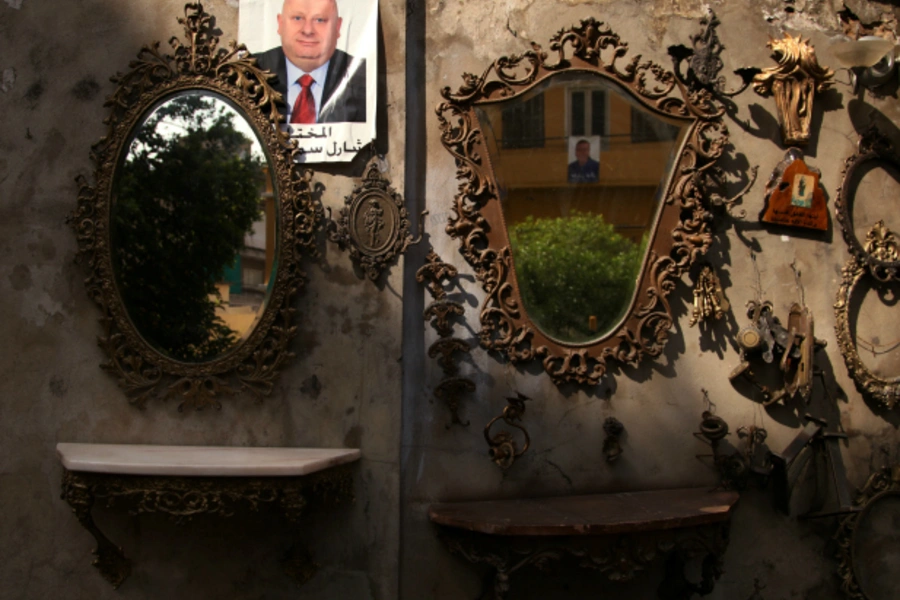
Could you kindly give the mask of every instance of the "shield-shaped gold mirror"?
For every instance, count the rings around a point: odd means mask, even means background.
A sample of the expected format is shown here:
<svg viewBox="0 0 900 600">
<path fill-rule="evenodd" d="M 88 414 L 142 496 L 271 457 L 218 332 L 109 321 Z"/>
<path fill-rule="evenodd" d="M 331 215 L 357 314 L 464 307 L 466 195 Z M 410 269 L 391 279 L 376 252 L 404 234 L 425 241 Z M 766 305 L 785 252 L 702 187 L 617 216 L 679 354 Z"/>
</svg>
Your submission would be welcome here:
<svg viewBox="0 0 900 600">
<path fill-rule="evenodd" d="M 487 294 L 481 313 L 481 343 L 504 354 L 514 363 L 539 358 L 554 381 L 596 385 L 607 370 L 610 359 L 632 364 L 661 352 L 673 320 L 668 298 L 675 282 L 710 245 L 711 204 L 707 188 L 720 175 L 715 164 L 727 141 L 727 131 L 719 118 L 722 112 L 706 90 L 690 92 L 676 75 L 649 61 L 623 59 L 628 47 L 606 26 L 590 18 L 576 28 L 560 32 L 551 41 L 549 54 L 536 44 L 524 55 L 499 58 L 482 76 L 464 75 L 465 85 L 457 91 L 443 90 L 445 101 L 437 109 L 444 145 L 456 159 L 461 184 L 447 232 L 460 240 L 462 253 L 475 270 Z"/>
</svg>

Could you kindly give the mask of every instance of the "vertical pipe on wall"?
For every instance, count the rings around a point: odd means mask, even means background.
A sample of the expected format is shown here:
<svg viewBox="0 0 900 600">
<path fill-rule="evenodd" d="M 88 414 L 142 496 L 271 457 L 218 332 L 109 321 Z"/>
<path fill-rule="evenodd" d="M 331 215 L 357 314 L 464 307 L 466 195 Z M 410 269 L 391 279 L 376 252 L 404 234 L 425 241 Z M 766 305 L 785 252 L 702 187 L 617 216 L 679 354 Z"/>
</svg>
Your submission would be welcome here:
<svg viewBox="0 0 900 600">
<path fill-rule="evenodd" d="M 411 511 L 407 510 L 408 492 L 414 484 L 409 463 L 415 428 L 415 420 L 425 384 L 424 362 L 426 353 L 424 336 L 425 323 L 422 317 L 424 306 L 424 293 L 415 276 L 430 246 L 429 239 L 423 239 L 422 243 L 410 247 L 405 254 L 403 277 L 402 388 L 400 465 L 400 556 L 397 564 L 401 599 L 403 598 L 404 580 L 401 566 L 406 563 L 404 554 L 408 545 L 402 543 Z M 418 223 L 418 215 L 426 209 L 425 192 L 427 159 L 425 94 L 425 0 L 406 0 L 406 16 L 405 95 L 406 99 L 404 197 L 413 222 Z"/>
</svg>

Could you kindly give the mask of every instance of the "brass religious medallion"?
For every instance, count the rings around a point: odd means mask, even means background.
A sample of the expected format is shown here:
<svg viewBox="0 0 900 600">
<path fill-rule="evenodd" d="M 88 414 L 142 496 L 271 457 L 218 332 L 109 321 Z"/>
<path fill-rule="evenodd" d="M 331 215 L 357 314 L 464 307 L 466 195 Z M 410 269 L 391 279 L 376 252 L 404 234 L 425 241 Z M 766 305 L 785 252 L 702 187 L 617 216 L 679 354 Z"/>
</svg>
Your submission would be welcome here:
<svg viewBox="0 0 900 600">
<path fill-rule="evenodd" d="M 349 251 L 351 260 L 362 269 L 370 280 L 377 280 L 389 263 L 410 246 L 419 242 L 422 237 L 413 238 L 409 230 L 411 225 L 402 196 L 391 187 L 390 180 L 380 171 L 384 161 L 379 157 L 373 157 L 366 166 L 362 179 L 345 201 L 345 206 L 341 208 L 337 219 L 330 219 L 328 225 L 328 236 L 331 241 L 339 244 L 341 248 Z M 424 229 L 420 224 L 420 232 Z"/>
</svg>

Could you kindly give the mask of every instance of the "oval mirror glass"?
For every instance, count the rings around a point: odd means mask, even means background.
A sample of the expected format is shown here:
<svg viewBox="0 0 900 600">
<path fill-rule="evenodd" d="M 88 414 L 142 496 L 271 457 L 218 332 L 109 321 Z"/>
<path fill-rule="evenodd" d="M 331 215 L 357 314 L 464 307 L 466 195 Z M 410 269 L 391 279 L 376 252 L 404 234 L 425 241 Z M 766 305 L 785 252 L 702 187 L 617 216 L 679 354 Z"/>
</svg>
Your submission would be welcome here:
<svg viewBox="0 0 900 600">
<path fill-rule="evenodd" d="M 512 254 L 515 277 L 528 318 L 548 337 L 569 344 L 587 343 L 611 333 L 629 312 L 671 171 L 692 122 L 665 118 L 640 104 L 618 86 L 595 74 L 572 73 L 553 78 L 512 100 L 477 107 L 476 112 L 483 131 L 498 189 Z"/>
<path fill-rule="evenodd" d="M 245 117 L 224 97 L 205 91 L 189 91 L 165 99 L 150 110 L 133 131 L 113 182 L 110 212 L 110 253 L 115 282 L 130 322 L 149 345 L 167 357 L 180 362 L 206 362 L 226 354 L 250 335 L 264 312 L 274 279 L 278 229 L 273 178 L 262 144 Z"/>
</svg>

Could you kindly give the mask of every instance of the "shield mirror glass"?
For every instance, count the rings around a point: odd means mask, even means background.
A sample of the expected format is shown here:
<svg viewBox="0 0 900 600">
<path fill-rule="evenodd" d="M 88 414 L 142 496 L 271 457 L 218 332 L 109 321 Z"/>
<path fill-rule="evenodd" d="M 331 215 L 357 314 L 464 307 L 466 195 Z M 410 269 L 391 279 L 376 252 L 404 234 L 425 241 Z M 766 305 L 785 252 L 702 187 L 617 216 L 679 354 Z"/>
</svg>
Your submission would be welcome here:
<svg viewBox="0 0 900 600">
<path fill-rule="evenodd" d="M 570 73 L 550 78 L 527 93 L 500 103 L 478 105 L 476 109 L 495 177 L 512 255 L 515 277 L 527 316 L 547 337 L 569 344 L 589 343 L 612 332 L 629 312 L 670 177 L 671 167 L 693 122 L 671 119 L 650 111 L 609 80 L 590 73 Z"/>
<path fill-rule="evenodd" d="M 219 95 L 198 89 L 166 98 L 149 110 L 133 131 L 115 175 L 111 197 L 110 220 L 110 248 L 115 283 L 131 324 L 150 346 L 172 360 L 191 363 L 211 361 L 235 348 L 252 333 L 264 312 L 275 277 L 278 220 L 271 169 L 259 137 L 240 110 Z"/>
</svg>

